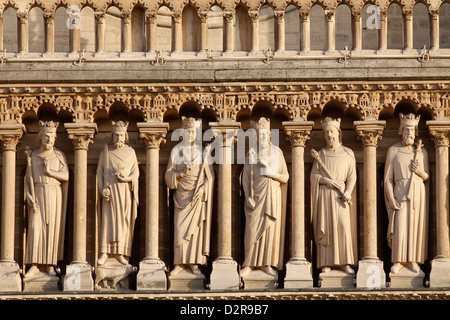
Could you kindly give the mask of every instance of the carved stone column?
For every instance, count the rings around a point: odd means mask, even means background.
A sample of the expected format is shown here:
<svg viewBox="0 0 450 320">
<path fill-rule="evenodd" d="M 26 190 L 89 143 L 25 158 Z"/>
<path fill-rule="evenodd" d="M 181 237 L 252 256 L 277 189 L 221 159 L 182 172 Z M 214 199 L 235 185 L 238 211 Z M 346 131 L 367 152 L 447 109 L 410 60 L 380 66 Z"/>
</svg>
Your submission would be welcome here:
<svg viewBox="0 0 450 320">
<path fill-rule="evenodd" d="M 154 52 L 158 49 L 156 48 L 157 44 L 157 12 L 155 11 L 147 11 L 146 14 L 147 37 L 146 41 L 147 43 L 147 51 L 150 52 Z"/>
<path fill-rule="evenodd" d="M 145 225 L 145 257 L 140 263 L 139 271 L 137 275 L 137 290 L 141 291 L 150 290 L 166 290 L 167 286 L 166 267 L 163 261 L 159 258 L 159 243 L 158 239 L 159 235 L 159 187 L 160 183 L 159 166 L 159 156 L 160 144 L 165 142 L 165 138 L 169 127 L 169 123 L 153 122 L 141 122 L 137 124 L 142 141 L 146 144 L 146 202 Z"/>
<path fill-rule="evenodd" d="M 309 11 L 300 11 L 301 27 L 302 32 L 301 33 L 301 52 L 309 52 L 310 50 L 310 15 Z"/>
<path fill-rule="evenodd" d="M 80 12 L 75 13 L 77 14 L 69 13 L 68 19 L 71 19 L 71 27 L 69 32 L 70 44 L 70 52 L 72 53 L 76 53 L 80 52 L 80 48 L 81 44 L 80 40 L 81 32 L 81 21 Z"/>
<path fill-rule="evenodd" d="M 20 275 L 21 269 L 14 259 L 14 244 L 15 220 L 16 168 L 16 147 L 25 131 L 24 124 L 0 124 L 0 140 L 3 144 L 2 183 L 2 196 L 0 242 L 1 246 L 0 257 L 0 292 L 20 292 L 22 289 L 22 283 Z"/>
<path fill-rule="evenodd" d="M 304 152 L 306 141 L 309 140 L 314 123 L 313 121 L 289 121 L 283 123 L 283 127 L 291 143 L 292 157 L 291 190 L 292 200 L 291 204 L 292 216 L 291 256 L 286 265 L 286 275 L 284 281 L 284 288 L 296 289 L 301 288 L 313 288 L 313 282 L 311 264 L 305 257 L 305 190 L 304 161 Z"/>
<path fill-rule="evenodd" d="M 96 11 L 94 14 L 96 22 L 96 51 L 97 53 L 101 53 L 105 51 L 105 30 L 106 32 L 105 25 L 105 12 L 103 11 Z"/>
<path fill-rule="evenodd" d="M 436 220 L 436 240 L 437 254 L 431 262 L 430 283 L 430 287 L 450 287 L 450 260 L 449 217 L 450 207 L 449 200 L 449 155 L 450 133 L 450 120 L 431 120 L 426 123 L 431 137 L 435 144 L 436 154 Z"/>
<path fill-rule="evenodd" d="M 439 9 L 435 9 L 433 10 L 429 10 L 430 30 L 430 45 L 431 49 L 429 50 L 438 50 L 440 45 L 439 42 Z"/>
<path fill-rule="evenodd" d="M 17 12 L 18 26 L 18 37 L 19 35 L 18 44 L 18 49 L 19 53 L 27 53 L 28 51 L 28 13 L 26 12 Z"/>
<path fill-rule="evenodd" d="M 53 12 L 44 12 L 44 17 L 45 31 L 45 53 L 53 53 L 54 51 L 54 16 Z"/>
<path fill-rule="evenodd" d="M 1 12 L 0 15 L 0 51 L 3 51 L 4 32 L 3 29 L 4 31 L 3 24 L 3 12 Z"/>
<path fill-rule="evenodd" d="M 131 52 L 132 50 L 132 37 L 131 16 L 131 12 L 127 11 L 123 11 L 122 13 L 121 11 L 122 27 L 122 52 L 127 53 Z"/>
<path fill-rule="evenodd" d="M 257 11 L 250 11 L 248 12 L 251 23 L 251 52 L 255 52 L 259 50 L 259 12 Z"/>
<path fill-rule="evenodd" d="M 73 226 L 73 259 L 70 265 L 67 266 L 66 273 L 63 283 L 63 287 L 64 291 L 93 291 L 93 286 L 92 269 L 86 260 L 87 212 L 87 155 L 89 144 L 93 142 L 94 135 L 97 131 L 97 125 L 94 123 L 64 123 L 69 139 L 73 143 L 74 149 L 74 194 L 73 201 L 74 205 L 73 212 L 74 217 Z"/>
<path fill-rule="evenodd" d="M 205 52 L 208 48 L 208 33 L 207 16 L 208 12 L 198 12 L 199 22 L 200 41 L 197 50 L 200 51 Z"/>
<path fill-rule="evenodd" d="M 361 50 L 362 48 L 362 31 L 361 22 L 362 12 L 359 10 L 357 10 L 352 12 L 352 24 L 353 50 Z"/>
<path fill-rule="evenodd" d="M 327 28 L 326 32 L 327 40 L 327 53 L 333 53 L 335 50 L 335 11 L 333 10 L 325 10 L 325 14 L 327 21 Z"/>
<path fill-rule="evenodd" d="M 225 11 L 223 14 L 224 24 L 224 28 L 223 51 L 226 52 L 230 52 L 234 51 L 234 28 L 233 30 L 234 16 L 235 15 L 234 11 Z"/>
<path fill-rule="evenodd" d="M 380 16 L 380 27 L 378 37 L 379 41 L 378 46 L 378 51 L 382 52 L 386 50 L 387 50 L 387 10 L 382 10 L 379 12 Z"/>
<path fill-rule="evenodd" d="M 359 261 L 359 266 L 356 278 L 358 287 L 370 289 L 385 287 L 385 273 L 383 267 L 383 262 L 378 258 L 377 249 L 377 175 L 376 154 L 377 142 L 382 138 L 382 134 L 386 124 L 386 121 L 369 120 L 364 121 L 354 121 L 354 128 L 357 133 L 358 137 L 362 140 L 364 153 L 364 174 L 362 178 L 364 179 L 364 188 L 363 192 L 364 204 L 364 255 L 363 259 Z"/>
<path fill-rule="evenodd" d="M 404 33 L 404 52 L 410 52 L 413 48 L 413 10 L 411 9 L 404 9 L 403 12 Z"/>
<path fill-rule="evenodd" d="M 175 52 L 179 53 L 179 52 L 183 51 L 183 42 L 182 17 L 182 13 L 180 12 L 172 12 L 172 51 Z"/>
<path fill-rule="evenodd" d="M 279 52 L 285 51 L 285 11 L 275 11 L 274 13 L 276 18 L 275 22 L 276 36 L 275 50 Z"/>
<path fill-rule="evenodd" d="M 217 133 L 216 139 L 223 139 L 221 149 L 223 157 L 223 161 L 219 165 L 218 189 L 217 193 L 221 195 L 218 198 L 218 258 L 212 263 L 212 272 L 210 278 L 210 289 L 227 290 L 239 290 L 239 278 L 237 262 L 232 257 L 232 232 L 231 228 L 232 218 L 232 145 L 234 141 L 236 132 L 240 127 L 240 123 L 234 122 L 215 122 L 210 124 L 211 129 Z"/>
</svg>

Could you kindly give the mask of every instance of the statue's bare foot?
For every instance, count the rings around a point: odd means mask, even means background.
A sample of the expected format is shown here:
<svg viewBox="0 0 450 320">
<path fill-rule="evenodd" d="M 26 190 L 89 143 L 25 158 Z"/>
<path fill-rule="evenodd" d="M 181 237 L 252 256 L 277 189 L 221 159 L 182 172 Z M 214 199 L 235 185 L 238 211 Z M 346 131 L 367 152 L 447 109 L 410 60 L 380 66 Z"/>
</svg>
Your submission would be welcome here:
<svg viewBox="0 0 450 320">
<path fill-rule="evenodd" d="M 201 275 L 201 272 L 198 266 L 194 264 L 193 264 L 189 266 L 193 274 L 197 275 Z"/>
<path fill-rule="evenodd" d="M 331 271 L 331 268 L 329 267 L 323 267 L 322 269 L 322 273 L 326 273 Z"/>
<path fill-rule="evenodd" d="M 97 262 L 99 266 L 100 265 L 103 265 L 105 262 L 107 258 L 107 254 L 106 253 L 102 253 L 100 257 Z"/>
<path fill-rule="evenodd" d="M 349 274 L 353 274 L 355 273 L 353 269 L 350 265 L 347 265 L 343 267 L 344 272 L 345 272 Z"/>
<path fill-rule="evenodd" d="M 400 262 L 399 264 L 398 261 L 396 264 L 395 262 L 391 268 L 391 273 L 394 274 L 398 272 L 402 266 Z"/>
<path fill-rule="evenodd" d="M 267 274 L 271 276 L 276 276 L 277 272 L 270 266 L 267 266 L 262 269 L 266 274 Z"/>
<path fill-rule="evenodd" d="M 176 265 L 172 271 L 170 273 L 171 276 L 173 276 L 177 274 L 182 270 L 183 270 L 183 266 L 181 265 Z"/>
<path fill-rule="evenodd" d="M 240 275 L 241 277 L 245 277 L 246 276 L 252 271 L 251 267 L 247 267 L 249 266 L 245 267 L 241 270 Z"/>
<path fill-rule="evenodd" d="M 119 255 L 118 254 L 117 259 L 121 264 L 126 265 L 128 264 L 128 262 L 124 256 L 123 255 Z"/>
<path fill-rule="evenodd" d="M 55 276 L 57 275 L 55 270 L 54 267 L 55 266 L 48 266 L 47 272 L 49 276 Z"/>
<path fill-rule="evenodd" d="M 411 263 L 410 266 L 409 265 L 411 271 L 415 273 L 419 273 L 420 272 L 420 268 L 418 264 L 416 263 Z"/>
<path fill-rule="evenodd" d="M 31 267 L 25 275 L 24 277 L 26 278 L 30 278 L 35 275 L 39 273 L 40 272 L 39 268 L 35 265 L 32 265 Z"/>
</svg>

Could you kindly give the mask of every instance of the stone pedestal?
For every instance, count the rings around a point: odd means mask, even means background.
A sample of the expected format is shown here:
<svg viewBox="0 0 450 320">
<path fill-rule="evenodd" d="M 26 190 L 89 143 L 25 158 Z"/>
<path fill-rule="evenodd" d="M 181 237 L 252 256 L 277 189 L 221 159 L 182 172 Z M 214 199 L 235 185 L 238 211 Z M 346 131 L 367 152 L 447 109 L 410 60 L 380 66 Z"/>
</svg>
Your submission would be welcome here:
<svg viewBox="0 0 450 320">
<path fill-rule="evenodd" d="M 20 274 L 21 271 L 18 264 L 12 260 L 11 262 L 5 261 L 0 261 L 0 292 L 18 292 L 22 291 L 22 282 Z"/>
<path fill-rule="evenodd" d="M 386 287 L 386 274 L 385 274 L 382 261 L 377 259 L 359 260 L 358 267 L 358 272 L 356 276 L 356 287 L 364 289 L 378 289 Z"/>
<path fill-rule="evenodd" d="M 23 292 L 56 292 L 60 291 L 59 288 L 59 283 L 60 279 L 59 276 L 50 276 L 48 273 L 41 272 L 34 275 L 30 278 L 24 278 L 23 283 Z"/>
<path fill-rule="evenodd" d="M 238 273 L 238 266 L 237 262 L 231 259 L 225 260 L 220 260 L 218 259 L 213 262 L 211 275 L 210 276 L 210 290 L 239 290 L 239 283 L 240 281 Z"/>
<path fill-rule="evenodd" d="M 284 288 L 286 289 L 313 288 L 313 283 L 311 267 L 311 263 L 305 260 L 303 261 L 289 261 L 286 265 L 286 275 L 284 279 Z"/>
<path fill-rule="evenodd" d="M 347 273 L 341 270 L 331 270 L 331 271 L 324 273 L 323 272 L 319 274 L 319 282 L 321 288 L 332 288 L 349 289 L 354 288 L 354 281 L 355 275 Z"/>
<path fill-rule="evenodd" d="M 390 289 L 419 289 L 424 288 L 424 279 L 425 275 L 421 270 L 418 272 L 414 272 L 405 267 L 403 267 L 394 274 L 390 273 L 389 275 L 390 281 Z"/>
<path fill-rule="evenodd" d="M 265 272 L 261 270 L 253 270 L 246 276 L 242 278 L 244 285 L 244 290 L 273 290 L 277 289 L 278 285 L 278 273 L 274 276 L 269 275 Z"/>
<path fill-rule="evenodd" d="M 205 288 L 204 284 L 205 278 L 204 274 L 196 275 L 189 271 L 185 270 L 181 270 L 178 274 L 174 275 L 169 275 L 169 284 L 170 282 L 169 289 L 171 291 L 193 291 L 204 290 Z"/>
<path fill-rule="evenodd" d="M 73 263 L 67 266 L 65 275 L 62 279 L 63 285 L 63 291 L 68 292 L 88 292 L 93 291 L 94 287 L 94 283 L 92 275 L 93 268 L 88 264 L 81 264 Z"/>
<path fill-rule="evenodd" d="M 429 282 L 430 284 L 430 288 L 437 288 L 450 287 L 450 258 L 436 258 L 431 261 L 431 269 Z"/>
<path fill-rule="evenodd" d="M 147 261 L 145 260 L 139 263 L 139 271 L 137 275 L 137 290 L 142 291 L 163 290 L 167 290 L 167 277 L 165 264 L 161 260 L 153 261 Z"/>
</svg>

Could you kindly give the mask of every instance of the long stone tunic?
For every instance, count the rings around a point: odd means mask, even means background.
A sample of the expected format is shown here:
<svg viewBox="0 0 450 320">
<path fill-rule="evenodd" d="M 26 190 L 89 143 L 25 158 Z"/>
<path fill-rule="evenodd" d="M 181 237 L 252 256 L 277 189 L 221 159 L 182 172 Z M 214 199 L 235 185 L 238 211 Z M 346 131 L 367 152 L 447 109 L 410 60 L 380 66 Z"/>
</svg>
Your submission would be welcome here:
<svg viewBox="0 0 450 320">
<path fill-rule="evenodd" d="M 205 163 L 205 160 L 197 159 L 197 157 L 202 157 L 201 149 L 193 153 L 195 156 L 192 160 L 192 168 L 185 176 L 177 178 L 177 174 L 185 172 L 186 164 L 177 162 L 175 157 L 179 157 L 182 152 L 183 145 L 178 145 L 173 148 L 171 153 L 165 174 L 165 181 L 168 188 L 175 190 L 173 197 L 174 203 L 174 264 L 206 264 L 209 253 L 210 245 L 210 231 L 212 208 L 212 202 L 214 179 L 214 171 L 212 165 Z M 197 194 L 201 195 L 195 200 L 193 200 Z"/>
<path fill-rule="evenodd" d="M 317 251 L 317 268 L 347 265 L 354 265 L 354 252 L 351 226 L 350 207 L 342 201 L 340 192 L 334 188 L 331 188 L 324 184 L 319 183 L 321 177 L 328 177 L 315 159 L 311 173 L 311 194 L 313 227 Z M 329 150 L 323 147 L 319 152 L 320 158 L 332 176 L 331 179 L 335 180 L 342 186 L 342 190 L 346 189 L 351 193 L 356 182 L 356 163 L 352 149 L 342 146 L 335 150 Z"/>
<path fill-rule="evenodd" d="M 427 221 L 427 197 L 425 184 L 422 178 L 421 178 L 414 173 L 411 187 L 410 198 L 408 200 L 408 193 L 410 189 L 410 180 L 412 172 L 411 166 L 415 153 L 415 148 L 409 147 L 405 147 L 399 142 L 388 149 L 385 166 L 384 188 L 386 204 L 389 216 L 389 224 L 387 238 L 392 250 L 391 262 L 412 262 L 423 263 L 426 256 L 427 241 L 426 237 Z M 428 173 L 428 158 L 427 151 L 424 149 L 418 153 L 418 158 L 424 171 Z M 395 199 L 401 204 L 400 210 L 395 210 L 393 204 Z"/>
<path fill-rule="evenodd" d="M 120 254 L 130 257 L 131 253 L 135 222 L 137 216 L 138 198 L 139 169 L 135 151 L 129 146 L 125 145 L 124 147 L 116 149 L 111 145 L 107 144 L 100 154 L 97 170 L 98 186 L 100 192 L 105 188 L 110 188 L 110 198 L 108 202 L 104 197 L 101 202 L 100 213 L 100 228 L 99 249 L 101 253 L 114 254 Z M 119 171 L 126 177 L 131 177 L 131 182 L 120 182 L 114 172 Z"/>
<path fill-rule="evenodd" d="M 272 266 L 281 269 L 282 265 L 284 227 L 286 204 L 286 185 L 289 178 L 289 175 L 283 153 L 278 147 L 271 145 L 271 154 L 270 167 L 275 173 L 280 174 L 279 180 L 277 180 L 264 176 L 259 164 L 251 164 L 247 161 L 244 165 L 242 176 L 242 183 L 246 198 L 253 194 L 255 206 L 253 209 L 245 205 L 245 216 L 246 218 L 244 240 L 245 256 L 243 267 L 259 267 Z"/>
<path fill-rule="evenodd" d="M 44 173 L 44 158 L 37 154 L 36 150 L 31 153 L 31 168 L 28 169 L 26 180 L 26 193 L 28 201 L 28 225 L 25 264 L 33 264 L 56 265 L 58 260 L 63 260 L 64 237 L 67 201 L 67 182 L 61 182 L 54 178 Z M 68 175 L 68 168 L 66 159 L 63 153 L 56 149 L 51 155 L 46 157 L 49 169 Z M 33 199 L 33 189 L 38 208 L 37 213 L 33 211 L 32 203 Z"/>
</svg>

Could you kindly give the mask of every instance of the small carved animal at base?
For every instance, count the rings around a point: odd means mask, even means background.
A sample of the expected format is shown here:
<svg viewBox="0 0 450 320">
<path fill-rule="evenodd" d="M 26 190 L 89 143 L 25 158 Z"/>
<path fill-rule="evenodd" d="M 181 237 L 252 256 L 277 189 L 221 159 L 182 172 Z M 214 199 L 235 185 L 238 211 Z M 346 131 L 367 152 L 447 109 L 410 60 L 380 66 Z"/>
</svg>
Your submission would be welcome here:
<svg viewBox="0 0 450 320">
<path fill-rule="evenodd" d="M 122 280 L 126 279 L 129 275 L 137 271 L 137 268 L 131 265 L 124 266 L 102 266 L 97 268 L 96 270 L 95 289 L 98 290 L 102 288 L 109 288 L 116 289 L 118 283 L 121 288 L 122 286 Z M 111 287 L 108 286 L 108 281 L 112 281 Z"/>
</svg>

